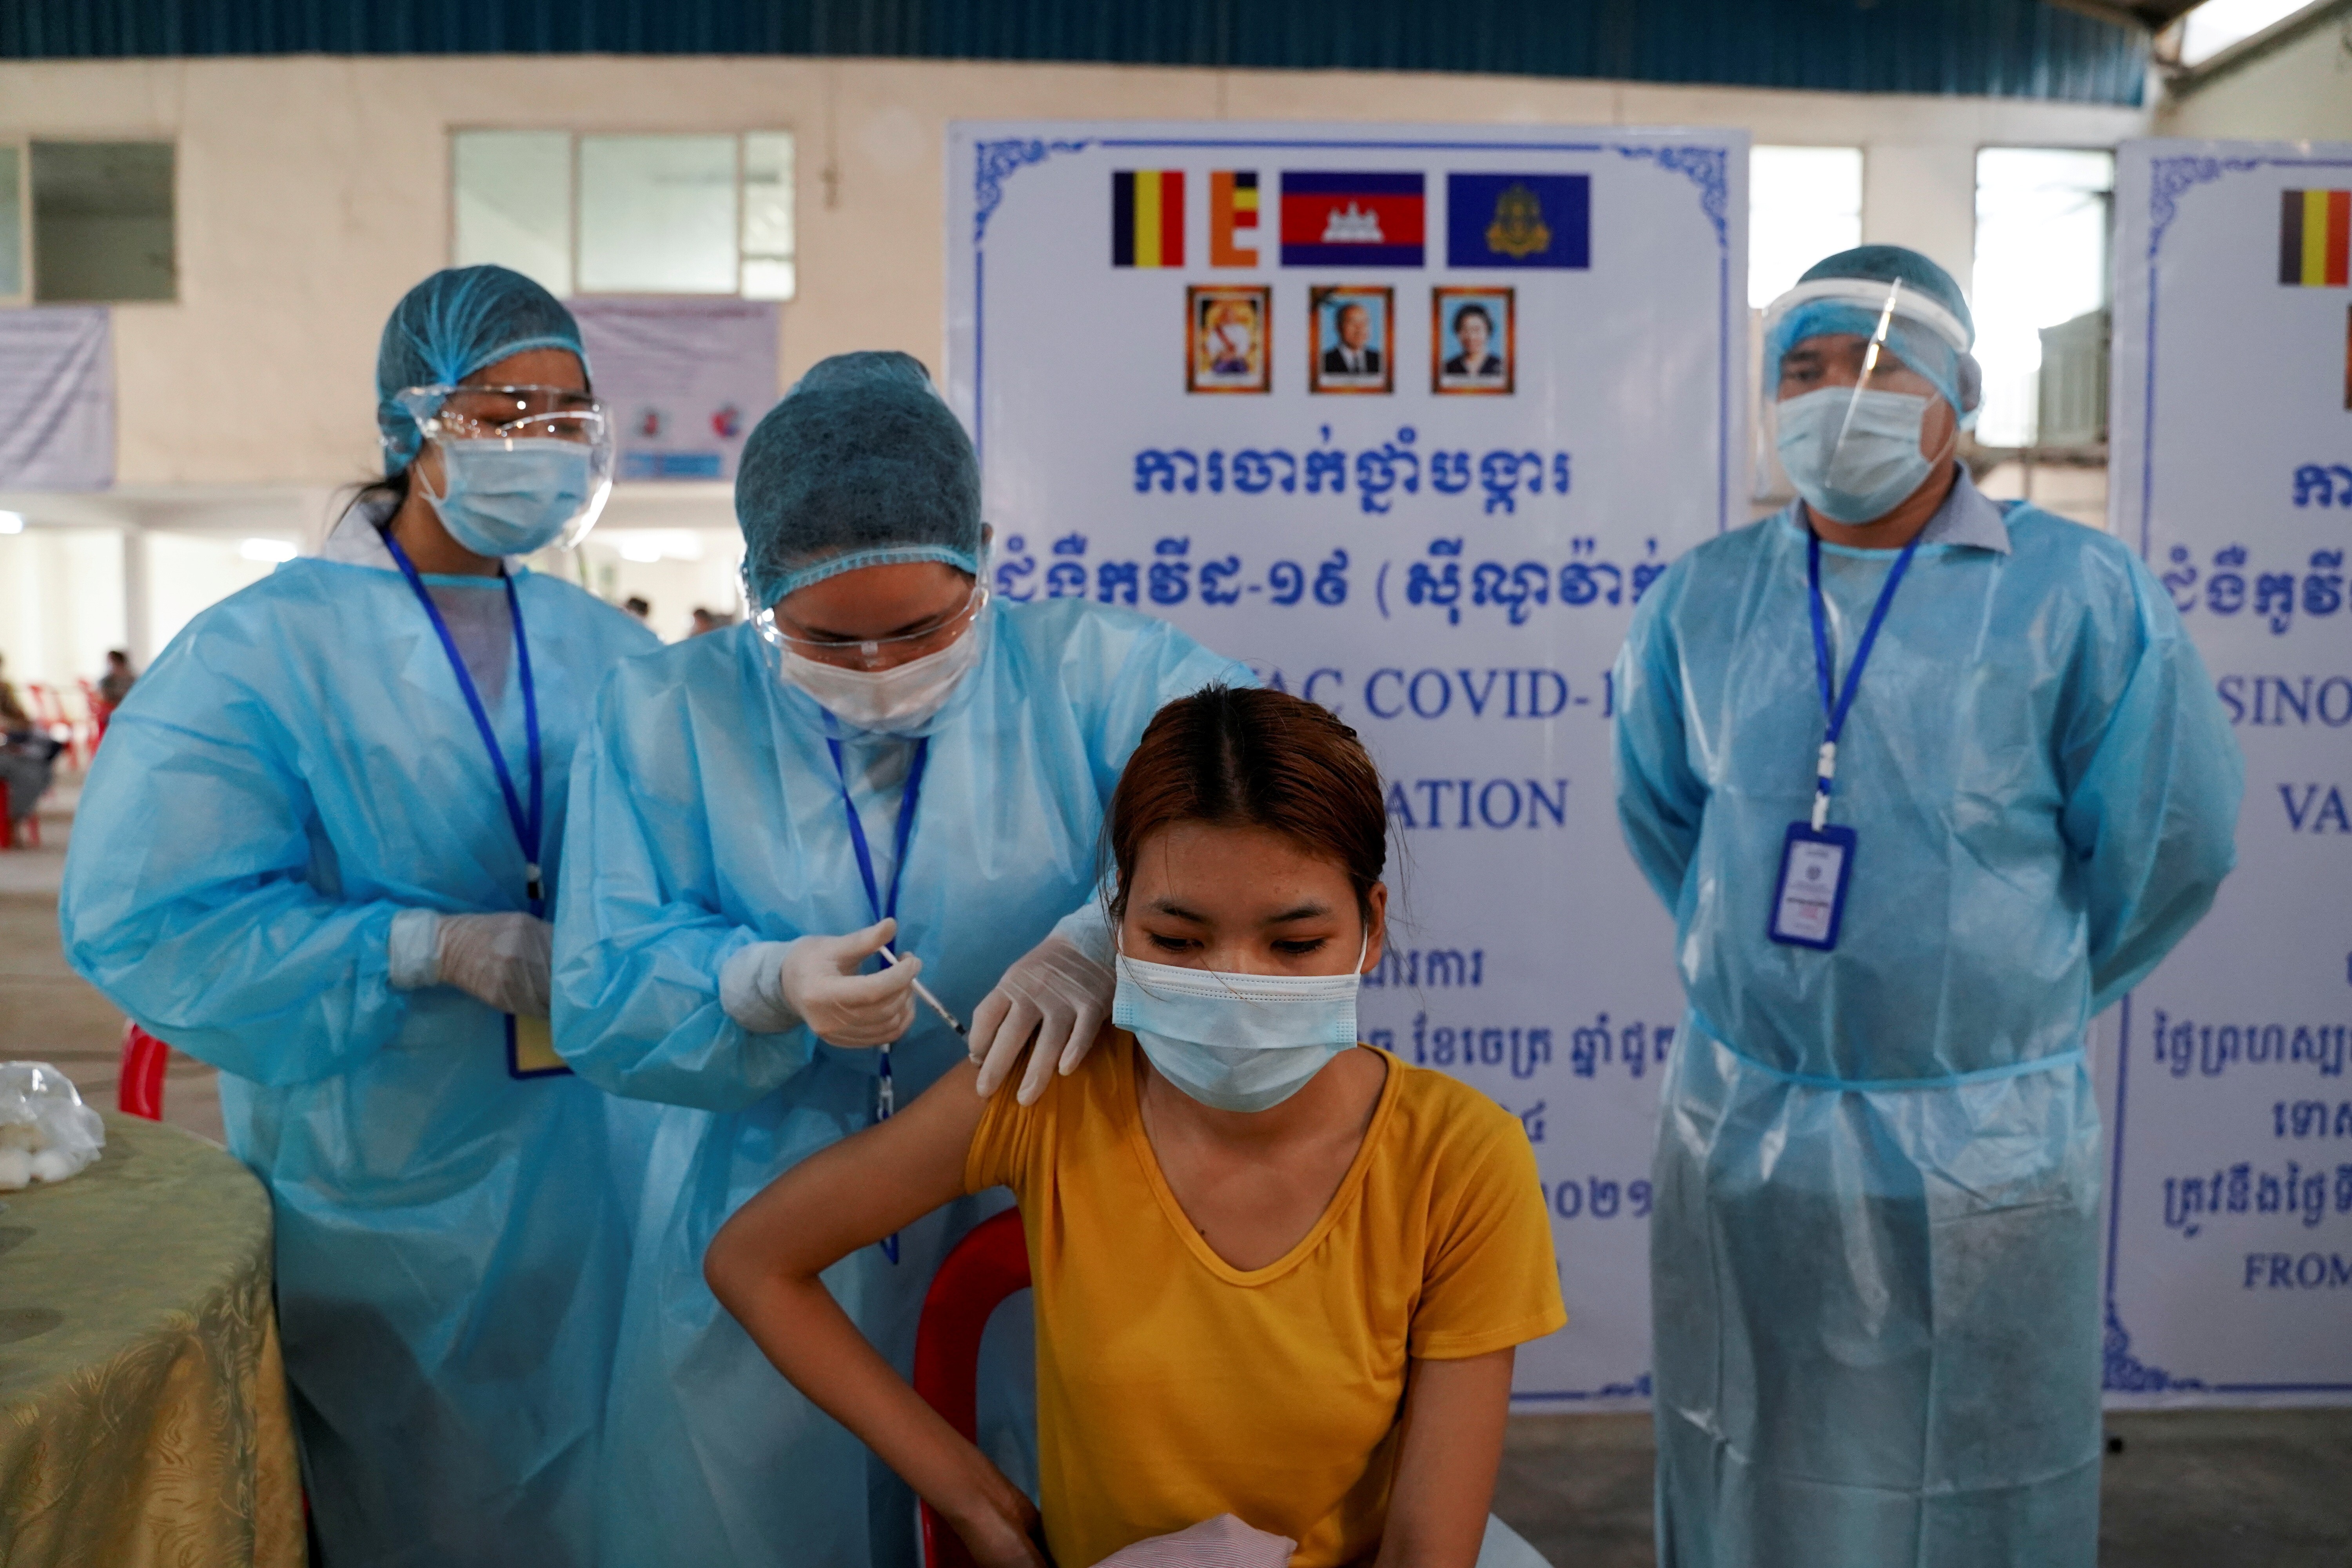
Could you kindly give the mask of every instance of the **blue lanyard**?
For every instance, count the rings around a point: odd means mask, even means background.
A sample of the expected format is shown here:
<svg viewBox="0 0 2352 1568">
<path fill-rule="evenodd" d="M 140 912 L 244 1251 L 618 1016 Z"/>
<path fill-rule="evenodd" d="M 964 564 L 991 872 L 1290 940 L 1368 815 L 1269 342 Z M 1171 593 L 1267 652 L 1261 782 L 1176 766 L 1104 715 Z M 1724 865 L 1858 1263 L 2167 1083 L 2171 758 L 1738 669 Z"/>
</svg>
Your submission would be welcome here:
<svg viewBox="0 0 2352 1568">
<path fill-rule="evenodd" d="M 894 833 L 894 862 L 887 903 L 879 889 L 866 835 L 848 787 L 842 747 L 837 738 L 828 737 L 825 742 L 835 765 L 848 830 L 874 921 L 895 915 L 928 755 L 928 737 L 917 740 L 909 764 Z"/>
<path fill-rule="evenodd" d="M 1856 695 L 1864 668 L 1886 616 L 1891 603 L 1922 537 L 1916 534 L 1903 549 L 1882 588 L 1850 665 L 1842 692 L 1833 693 L 1833 670 L 1829 650 L 1824 598 L 1821 585 L 1821 537 L 1809 529 L 1809 583 L 1811 619 L 1820 690 L 1826 721 L 1825 737 L 1820 751 L 1811 826 L 1818 832 L 1823 826 L 1834 780 L 1836 747 Z"/>
<path fill-rule="evenodd" d="M 847 827 L 874 921 L 895 916 L 928 756 L 928 736 L 916 741 L 903 790 L 894 834 L 894 860 L 887 902 L 879 887 L 865 828 L 849 791 L 842 746 L 838 739 L 828 735 L 826 744 L 835 766 Z M 890 1046 L 886 1042 L 878 1050 L 876 1121 L 888 1120 L 895 1110 L 895 1092 Z M 880 1242 L 881 1250 L 893 1265 L 899 1259 L 898 1237 L 895 1232 Z"/>
<path fill-rule="evenodd" d="M 527 815 L 477 689 L 442 616 L 410 558 L 388 531 L 382 539 L 426 613 L 437 635 L 488 753 L 502 793 L 509 817 L 526 863 L 526 892 L 530 915 L 544 919 L 544 893 L 540 856 L 543 820 L 543 762 L 534 687 L 522 615 L 513 577 L 500 569 L 514 628 L 526 722 L 530 800 Z"/>
</svg>

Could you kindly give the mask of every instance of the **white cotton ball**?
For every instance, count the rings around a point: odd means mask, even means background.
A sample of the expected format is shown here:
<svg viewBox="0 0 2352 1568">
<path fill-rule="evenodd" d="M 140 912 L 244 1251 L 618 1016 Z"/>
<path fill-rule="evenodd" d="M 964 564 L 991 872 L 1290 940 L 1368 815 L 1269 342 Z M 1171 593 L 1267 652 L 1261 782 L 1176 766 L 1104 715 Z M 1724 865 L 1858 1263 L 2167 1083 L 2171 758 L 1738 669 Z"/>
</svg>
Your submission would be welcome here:
<svg viewBox="0 0 2352 1568">
<path fill-rule="evenodd" d="M 59 1182 L 76 1173 L 78 1166 L 70 1157 L 61 1151 L 52 1149 L 40 1152 L 31 1156 L 30 1173 L 34 1180 L 45 1183 Z"/>
<path fill-rule="evenodd" d="M 0 1191 L 14 1191 L 26 1186 L 32 1179 L 32 1156 L 20 1148 L 0 1148 Z"/>
</svg>

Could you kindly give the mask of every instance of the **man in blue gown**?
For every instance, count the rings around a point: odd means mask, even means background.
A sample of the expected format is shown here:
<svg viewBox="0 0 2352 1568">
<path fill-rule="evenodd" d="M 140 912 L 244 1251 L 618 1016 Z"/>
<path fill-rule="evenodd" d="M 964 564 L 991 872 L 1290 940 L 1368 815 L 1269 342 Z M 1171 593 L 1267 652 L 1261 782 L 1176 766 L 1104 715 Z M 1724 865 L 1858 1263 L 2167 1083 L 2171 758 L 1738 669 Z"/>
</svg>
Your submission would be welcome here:
<svg viewBox="0 0 2352 1568">
<path fill-rule="evenodd" d="M 1660 1562 L 1664 1568 L 2092 1568 L 2099 1485 L 2098 1120 L 2083 1047 L 2089 1019 L 2147 973 L 2205 910 L 2231 864 L 2243 766 L 2207 674 L 2167 595 L 2126 547 L 2099 531 L 1979 493 L 1953 452 L 1978 395 L 1969 310 L 1948 274 L 1914 251 L 1870 246 L 1825 259 L 1768 312 L 1764 374 L 1783 461 L 1801 500 L 1684 556 L 1643 599 L 1616 669 L 1618 809 L 1629 847 L 1674 917 L 1690 1015 L 1664 1092 L 1652 1236 Z"/>
<path fill-rule="evenodd" d="M 605 1564 L 754 1563 L 782 1568 L 912 1563 L 913 1497 L 858 1441 L 788 1385 L 703 1283 L 702 1257 L 719 1225 L 780 1173 L 925 1089 L 966 1047 L 911 990 L 916 975 L 946 1007 L 1011 1047 L 992 1056 L 999 1076 L 1043 1013 L 1038 1060 L 1050 1071 L 1061 1038 L 1081 1052 L 1108 1008 L 1108 931 L 1093 906 L 1102 814 L 1128 755 L 1161 703 L 1214 681 L 1249 683 L 1252 676 L 1158 619 L 1076 598 L 1005 605 L 984 591 L 977 462 L 968 438 L 918 363 L 901 353 L 856 353 L 817 364 L 748 439 L 736 490 L 754 619 L 623 667 L 604 688 L 578 768 L 554 979 L 558 1046 L 583 1075 L 616 1093 L 664 1102 L 640 1221 L 610 1406 L 601 1547 Z M 944 1250 L 994 1205 L 964 1202 L 838 1268 L 826 1282 L 869 1338 L 906 1371 L 923 1293 Z"/>
</svg>

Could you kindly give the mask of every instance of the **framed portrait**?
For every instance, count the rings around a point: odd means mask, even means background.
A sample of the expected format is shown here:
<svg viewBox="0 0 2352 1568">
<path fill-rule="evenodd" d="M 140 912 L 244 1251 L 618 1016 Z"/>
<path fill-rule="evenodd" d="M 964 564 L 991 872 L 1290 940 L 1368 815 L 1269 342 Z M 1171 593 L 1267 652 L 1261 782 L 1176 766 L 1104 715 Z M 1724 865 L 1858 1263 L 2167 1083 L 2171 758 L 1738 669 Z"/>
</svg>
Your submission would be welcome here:
<svg viewBox="0 0 2352 1568">
<path fill-rule="evenodd" d="M 1264 394 L 1271 391 L 1270 285 L 1193 285 L 1187 287 L 1186 390 L 1197 394 Z"/>
<path fill-rule="evenodd" d="M 1337 285 L 1311 287 L 1309 318 L 1310 348 L 1308 387 L 1315 394 L 1390 394 L 1394 387 L 1393 289 L 1383 286 Z"/>
<path fill-rule="evenodd" d="M 1515 390 L 1515 290 L 1508 287 L 1438 287 L 1432 291 L 1432 389 L 1434 394 L 1508 395 Z"/>
</svg>

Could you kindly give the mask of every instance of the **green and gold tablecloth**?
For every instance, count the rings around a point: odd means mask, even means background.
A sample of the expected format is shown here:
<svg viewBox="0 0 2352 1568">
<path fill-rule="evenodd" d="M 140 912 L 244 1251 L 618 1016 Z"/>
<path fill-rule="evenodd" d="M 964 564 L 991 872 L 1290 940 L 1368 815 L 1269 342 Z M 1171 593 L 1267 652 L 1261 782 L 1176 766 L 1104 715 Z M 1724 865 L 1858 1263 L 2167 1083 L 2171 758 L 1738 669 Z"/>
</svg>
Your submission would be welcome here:
<svg viewBox="0 0 2352 1568">
<path fill-rule="evenodd" d="M 9 1568 L 297 1568 L 304 1557 L 299 1482 L 272 1303 L 270 1207 L 265 1189 L 226 1152 L 178 1130 L 108 1112 L 105 1154 L 83 1173 L 58 1185 L 0 1194 L 0 1563 Z"/>
</svg>

